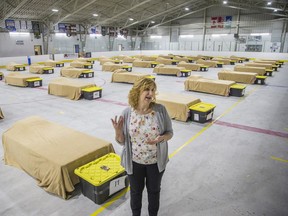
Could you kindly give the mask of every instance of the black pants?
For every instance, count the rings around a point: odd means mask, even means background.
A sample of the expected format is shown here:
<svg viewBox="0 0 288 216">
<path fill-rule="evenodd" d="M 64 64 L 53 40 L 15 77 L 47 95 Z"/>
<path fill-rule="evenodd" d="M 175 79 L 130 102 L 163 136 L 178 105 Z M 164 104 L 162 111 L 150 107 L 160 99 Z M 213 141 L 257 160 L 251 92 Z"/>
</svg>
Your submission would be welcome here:
<svg viewBox="0 0 288 216">
<path fill-rule="evenodd" d="M 148 206 L 149 216 L 157 216 L 159 208 L 160 193 L 161 181 L 164 171 L 160 173 L 159 172 L 157 164 L 148 165 L 144 165 L 133 162 L 133 175 L 128 175 L 130 183 L 130 194 L 131 198 L 130 203 L 133 215 L 134 216 L 141 216 L 142 198 L 142 193 L 144 189 L 145 185 L 145 181 L 146 179 L 146 184 L 148 196 Z"/>
</svg>

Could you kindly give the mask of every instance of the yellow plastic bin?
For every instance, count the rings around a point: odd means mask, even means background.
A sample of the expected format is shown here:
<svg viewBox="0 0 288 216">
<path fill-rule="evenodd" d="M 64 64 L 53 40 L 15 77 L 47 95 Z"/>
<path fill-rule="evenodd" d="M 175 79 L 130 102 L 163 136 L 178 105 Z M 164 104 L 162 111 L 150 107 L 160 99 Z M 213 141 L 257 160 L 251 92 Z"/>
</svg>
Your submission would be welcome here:
<svg viewBox="0 0 288 216">
<path fill-rule="evenodd" d="M 122 69 L 124 69 L 129 72 L 133 71 L 132 70 L 132 66 L 123 66 Z"/>
<path fill-rule="evenodd" d="M 79 78 L 90 78 L 94 77 L 94 71 L 92 70 L 87 70 L 83 71 L 80 75 Z"/>
<path fill-rule="evenodd" d="M 75 174 L 80 177 L 81 190 L 83 195 L 87 197 L 97 204 L 101 204 L 111 197 L 114 194 L 119 191 L 128 186 L 128 179 L 124 168 L 120 164 L 121 159 L 119 155 L 112 153 L 106 155 L 74 170 Z"/>
<path fill-rule="evenodd" d="M 259 84 L 264 85 L 265 83 L 265 79 L 266 81 L 267 76 L 256 76 L 256 80 L 255 80 L 254 84 Z"/>
<path fill-rule="evenodd" d="M 26 79 L 27 85 L 29 87 L 33 87 L 31 88 L 38 87 L 42 86 L 42 78 L 29 78 L 31 79 Z"/>
<path fill-rule="evenodd" d="M 216 105 L 203 102 L 199 102 L 201 103 L 198 103 L 189 107 L 190 113 L 190 119 L 193 121 L 201 123 L 204 123 L 210 120 L 212 120 L 215 107 L 216 107 Z"/>
<path fill-rule="evenodd" d="M 53 74 L 54 72 L 54 68 L 50 67 L 46 67 L 44 68 L 43 69 L 43 74 Z"/>
<path fill-rule="evenodd" d="M 82 91 L 83 96 L 85 99 L 90 100 L 97 99 L 102 97 L 102 88 L 97 86 L 93 86 L 91 87 L 83 88 Z"/>
<path fill-rule="evenodd" d="M 187 77 L 191 75 L 191 70 L 190 70 L 184 69 L 186 70 L 181 70 L 181 76 L 183 77 Z"/>
<path fill-rule="evenodd" d="M 231 86 L 230 89 L 230 94 L 231 96 L 235 96 L 239 97 L 244 96 L 246 87 L 246 85 L 236 84 L 235 84 Z"/>
</svg>

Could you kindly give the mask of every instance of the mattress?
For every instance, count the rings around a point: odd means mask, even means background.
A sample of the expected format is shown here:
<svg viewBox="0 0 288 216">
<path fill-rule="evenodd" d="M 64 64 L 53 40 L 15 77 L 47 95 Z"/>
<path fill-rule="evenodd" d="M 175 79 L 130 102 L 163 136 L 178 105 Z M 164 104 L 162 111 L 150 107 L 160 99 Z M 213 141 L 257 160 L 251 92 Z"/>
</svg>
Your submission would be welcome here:
<svg viewBox="0 0 288 216">
<path fill-rule="evenodd" d="M 172 75 L 181 76 L 181 70 L 185 70 L 185 68 L 184 67 L 180 67 L 166 66 L 162 64 L 159 65 L 158 65 L 153 69 L 153 73 L 159 74 Z"/>
<path fill-rule="evenodd" d="M 186 122 L 189 116 L 189 107 L 197 103 L 201 102 L 201 100 L 200 99 L 190 95 L 179 94 L 167 93 L 160 93 L 156 95 L 156 102 L 164 105 L 165 106 L 170 117 L 171 118 L 177 120 Z"/>
<path fill-rule="evenodd" d="M 228 80 L 243 83 L 250 84 L 254 84 L 254 83 L 256 79 L 257 73 L 245 72 L 246 73 L 241 72 L 225 70 L 221 70 L 223 71 L 218 72 L 218 79 L 223 80 Z"/>
<path fill-rule="evenodd" d="M 128 66 L 128 64 L 117 64 L 109 62 L 107 62 L 103 64 L 102 67 L 102 71 L 107 71 L 112 72 L 116 70 L 121 69 L 126 66 Z"/>
<path fill-rule="evenodd" d="M 235 66 L 234 69 L 234 71 L 241 72 L 251 72 L 256 73 L 261 76 L 264 76 L 266 72 L 266 68 L 264 67 L 260 67 L 244 66 Z"/>
<path fill-rule="evenodd" d="M 89 70 L 91 69 L 76 68 L 69 66 L 71 67 L 63 67 L 60 71 L 60 75 L 64 77 L 77 78 L 84 72 L 88 70 Z"/>
<path fill-rule="evenodd" d="M 80 99 L 82 91 L 83 88 L 95 86 L 95 84 L 91 82 L 90 83 L 84 82 L 81 80 L 75 80 L 63 77 L 59 77 L 51 81 L 48 86 L 48 94 L 65 97 L 70 99 L 72 100 L 76 100 Z"/>
<path fill-rule="evenodd" d="M 213 94 L 225 96 L 229 96 L 230 89 L 230 85 L 231 86 L 236 83 L 235 81 L 221 80 L 216 80 L 212 79 L 204 78 L 201 76 L 190 76 L 184 81 L 185 90 L 195 91 Z"/>
<path fill-rule="evenodd" d="M 11 128 L 4 132 L 2 136 L 4 153 L 4 161 L 6 165 L 11 165 L 23 170 L 37 180 L 38 185 L 48 192 L 59 196 L 65 199 L 69 198 L 70 193 L 75 189 L 74 185 L 79 183 L 79 177 L 73 173 L 75 169 L 96 159 L 109 153 L 114 151 L 112 144 L 107 141 L 83 133 L 49 121 L 37 116 L 32 116 L 15 123 Z"/>
<path fill-rule="evenodd" d="M 111 79 L 111 82 L 116 82 L 129 83 L 134 84 L 134 82 L 143 77 L 146 77 L 150 75 L 148 74 L 147 74 L 136 72 L 128 72 L 125 70 L 120 69 L 113 72 Z"/>
<path fill-rule="evenodd" d="M 5 76 L 5 83 L 10 84 L 8 85 L 13 85 L 17 86 L 24 87 L 28 86 L 28 84 L 26 80 L 29 79 L 35 78 L 39 78 L 40 77 L 36 75 L 24 74 L 17 72 L 13 72 L 9 73 L 9 74 Z"/>
</svg>

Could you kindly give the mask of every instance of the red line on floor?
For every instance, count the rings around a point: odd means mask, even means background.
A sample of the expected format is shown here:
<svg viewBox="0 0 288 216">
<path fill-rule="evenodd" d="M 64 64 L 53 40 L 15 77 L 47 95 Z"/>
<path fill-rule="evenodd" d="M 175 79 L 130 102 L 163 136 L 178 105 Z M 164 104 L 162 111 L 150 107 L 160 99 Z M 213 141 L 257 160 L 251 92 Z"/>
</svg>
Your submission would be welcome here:
<svg viewBox="0 0 288 216">
<path fill-rule="evenodd" d="M 253 132 L 266 134 L 270 135 L 277 136 L 285 138 L 288 138 L 288 133 L 281 132 L 269 130 L 259 128 L 248 126 L 237 124 L 225 122 L 217 120 L 215 123 L 216 124 L 224 126 L 236 128 L 244 130 Z"/>
<path fill-rule="evenodd" d="M 95 100 L 98 101 L 110 103 L 117 105 L 124 106 L 128 106 L 128 104 L 120 102 L 109 100 L 100 98 L 100 99 Z"/>
</svg>

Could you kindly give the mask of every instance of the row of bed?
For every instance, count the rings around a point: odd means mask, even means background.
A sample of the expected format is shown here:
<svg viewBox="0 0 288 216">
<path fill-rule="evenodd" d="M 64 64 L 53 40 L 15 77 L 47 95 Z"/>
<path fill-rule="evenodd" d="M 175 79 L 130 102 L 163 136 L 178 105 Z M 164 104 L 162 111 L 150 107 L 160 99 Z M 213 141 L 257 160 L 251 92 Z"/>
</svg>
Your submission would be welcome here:
<svg viewBox="0 0 288 216">
<path fill-rule="evenodd" d="M 8 130 L 4 132 L 2 137 L 3 143 L 5 164 L 11 165 L 24 170 L 36 179 L 39 186 L 43 188 L 48 192 L 59 196 L 65 199 L 69 198 L 79 180 L 78 176 L 74 174 L 74 169 L 109 153 L 114 152 L 113 146 L 110 142 L 97 138 L 49 121 L 37 116 L 32 116 L 16 123 Z M 240 80 L 244 83 L 254 83 L 256 76 L 267 74 L 271 69 L 249 66 L 238 66 L 233 67 L 236 72 L 221 70 L 218 74 L 220 80 L 210 79 L 197 75 L 189 74 L 184 81 L 184 86 L 185 90 L 205 92 L 221 95 L 228 96 L 232 86 L 236 84 L 235 79 Z M 92 89 L 96 85 L 91 82 L 81 82 L 80 80 L 66 78 L 68 77 L 79 78 L 85 69 L 81 70 L 74 70 L 70 67 L 63 67 L 60 72 L 63 77 L 59 77 L 51 81 L 48 86 L 48 93 L 54 95 L 64 96 L 77 101 L 81 96 L 83 89 Z M 189 95 L 174 94 L 161 92 L 157 96 L 157 102 L 165 105 L 171 118 L 181 121 L 187 121 L 191 116 L 190 108 L 198 104 L 203 104 L 200 98 Z M 111 82 L 133 83 L 141 77 L 145 76 L 154 79 L 156 78 L 149 73 L 145 74 L 130 71 L 118 62 L 118 68 L 113 71 Z M 179 62 L 178 67 L 173 67 L 160 64 L 156 64 L 153 70 L 154 74 L 182 75 L 180 71 L 187 70 L 194 70 L 183 67 Z M 5 76 L 5 81 L 9 84 L 24 86 L 27 79 L 37 78 L 37 75 L 22 74 L 18 72 L 11 72 L 12 76 L 9 75 Z M 206 118 L 212 119 L 213 112 Z M 0 108 L 0 116 L 4 117 Z"/>
</svg>

